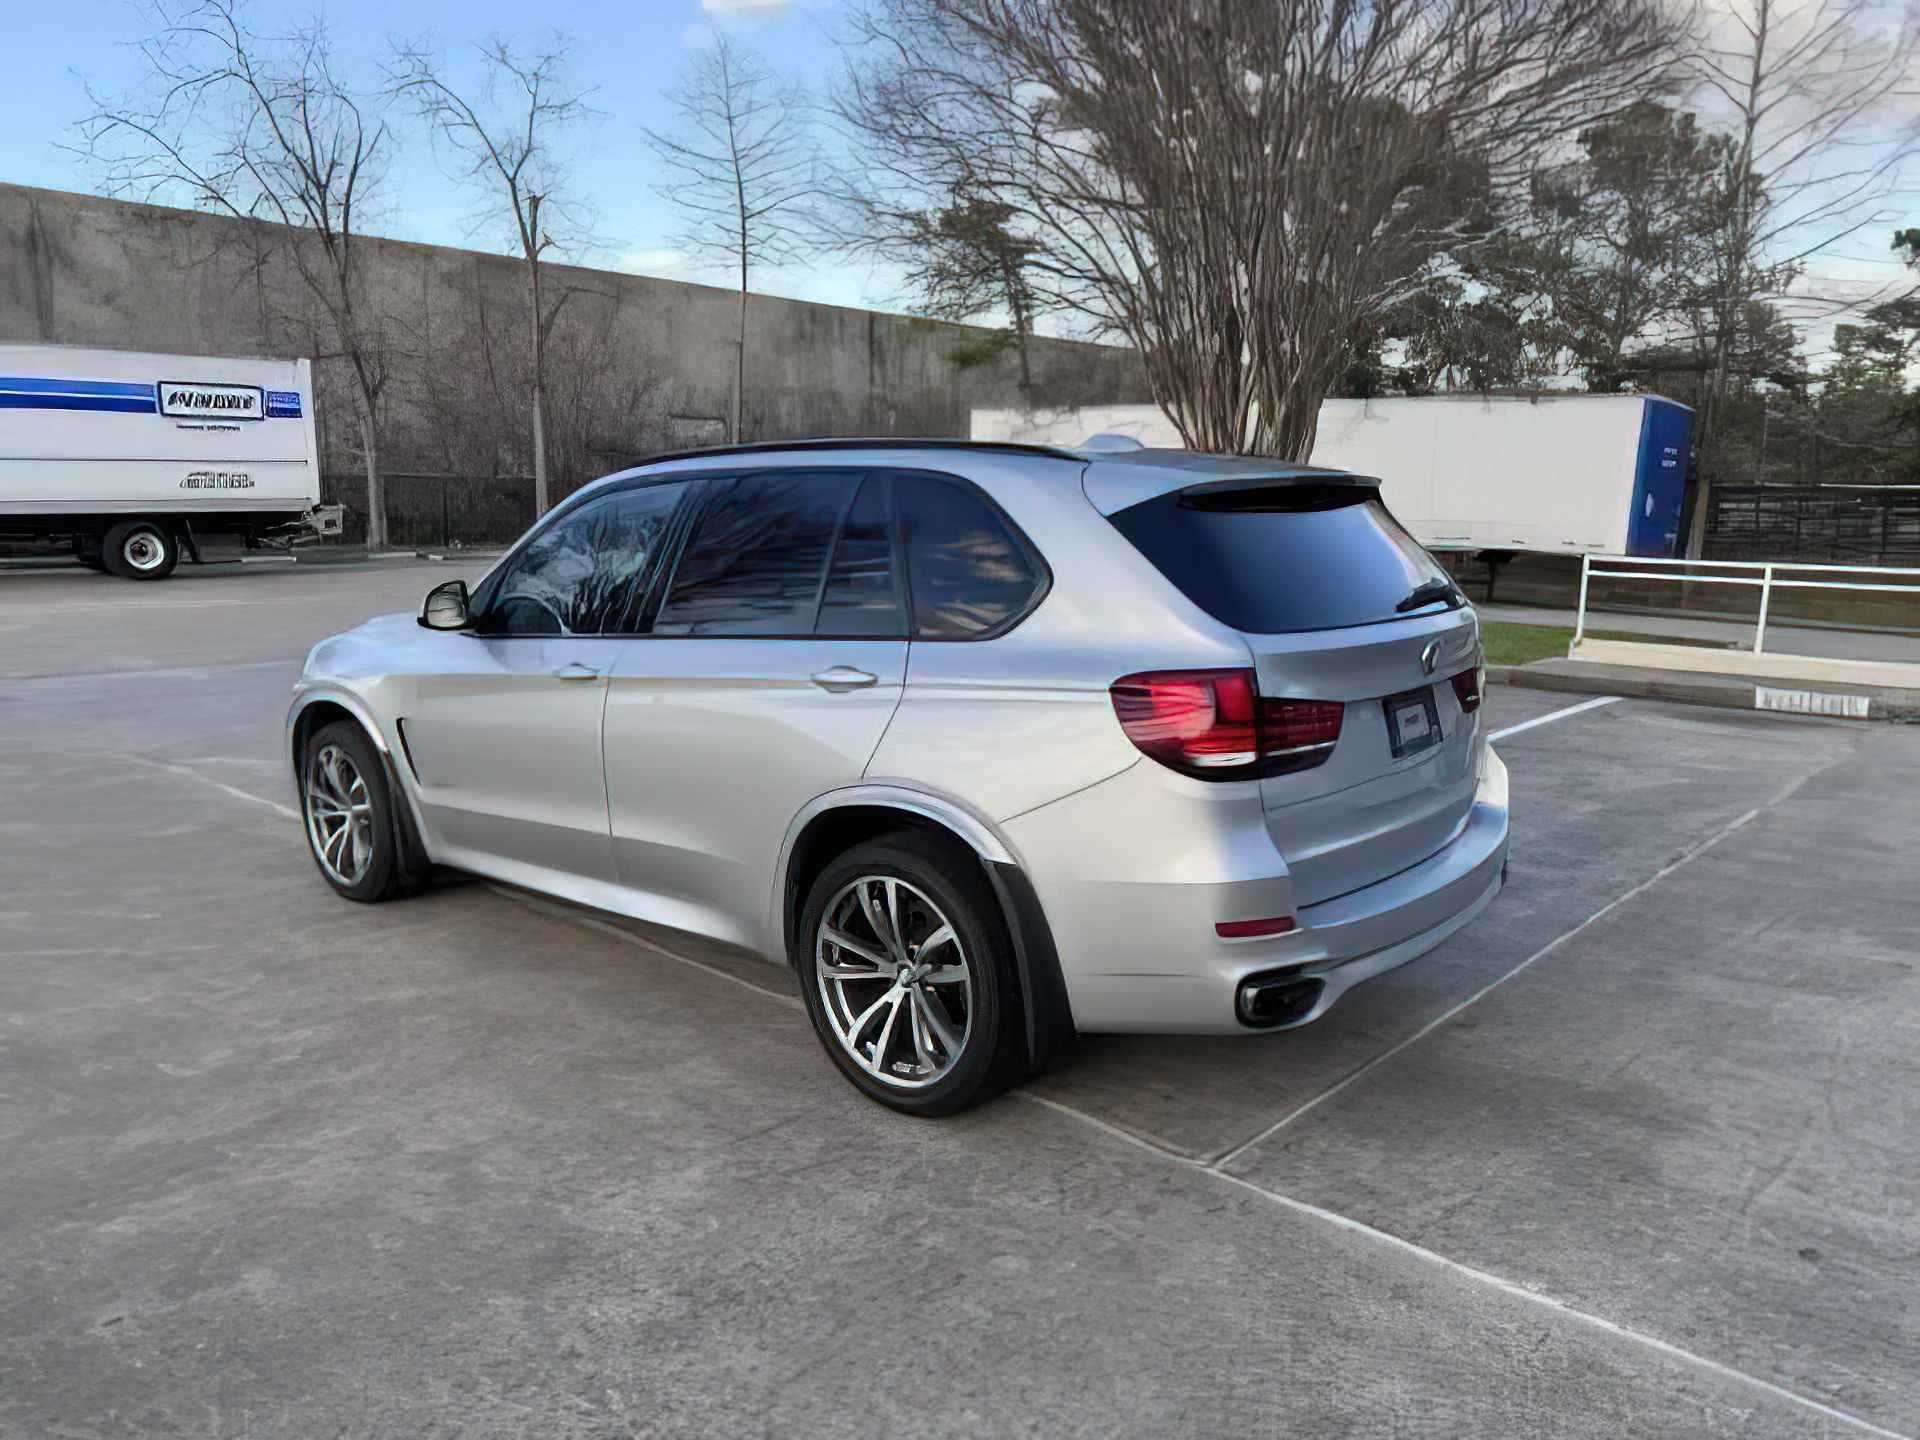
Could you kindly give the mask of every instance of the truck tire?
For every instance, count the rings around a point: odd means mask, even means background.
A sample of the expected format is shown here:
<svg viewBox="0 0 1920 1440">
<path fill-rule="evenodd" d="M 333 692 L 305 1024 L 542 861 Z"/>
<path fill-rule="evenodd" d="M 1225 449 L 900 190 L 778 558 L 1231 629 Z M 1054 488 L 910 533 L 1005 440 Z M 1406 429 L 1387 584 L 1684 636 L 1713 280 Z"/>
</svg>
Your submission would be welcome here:
<svg viewBox="0 0 1920 1440">
<path fill-rule="evenodd" d="M 148 520 L 129 520 L 115 525 L 106 533 L 102 556 L 106 567 L 111 573 L 127 579 L 148 581 L 165 579 L 173 573 L 180 557 L 179 545 L 175 536 L 158 523 Z"/>
</svg>

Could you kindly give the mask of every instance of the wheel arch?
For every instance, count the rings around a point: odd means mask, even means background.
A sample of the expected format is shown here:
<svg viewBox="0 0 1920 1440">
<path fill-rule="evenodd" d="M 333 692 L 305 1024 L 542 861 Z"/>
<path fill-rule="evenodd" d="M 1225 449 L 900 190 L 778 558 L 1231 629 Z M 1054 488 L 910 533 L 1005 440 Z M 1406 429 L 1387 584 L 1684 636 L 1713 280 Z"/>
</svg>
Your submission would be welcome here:
<svg viewBox="0 0 1920 1440">
<path fill-rule="evenodd" d="M 776 869 L 769 930 L 785 963 L 794 964 L 794 932 L 811 882 L 834 857 L 861 842 L 902 829 L 930 831 L 961 843 L 973 855 L 999 904 L 1011 936 L 1020 986 L 1029 1071 L 1038 1071 L 1074 1034 L 1071 1010 L 1051 930 L 1032 885 L 1010 847 L 989 823 L 953 802 L 900 786 L 863 785 L 828 793 L 805 807 L 790 825 Z"/>
<path fill-rule="evenodd" d="M 392 807 L 397 841 L 404 863 L 417 871 L 433 863 L 411 777 L 402 773 L 405 767 L 397 762 L 383 731 L 357 696 L 327 688 L 301 694 L 290 709 L 286 730 L 287 753 L 294 783 L 296 807 L 304 810 L 302 766 L 310 737 L 323 726 L 345 719 L 361 729 L 375 749 L 385 773 L 389 794 L 399 797 L 400 803 Z"/>
<path fill-rule="evenodd" d="M 355 696 L 331 690 L 314 690 L 300 695 L 290 710 L 286 730 L 288 756 L 297 784 L 305 746 L 312 733 L 321 726 L 342 719 L 354 722 L 364 731 L 384 759 L 390 760 L 390 749 L 384 734 L 367 709 Z"/>
</svg>

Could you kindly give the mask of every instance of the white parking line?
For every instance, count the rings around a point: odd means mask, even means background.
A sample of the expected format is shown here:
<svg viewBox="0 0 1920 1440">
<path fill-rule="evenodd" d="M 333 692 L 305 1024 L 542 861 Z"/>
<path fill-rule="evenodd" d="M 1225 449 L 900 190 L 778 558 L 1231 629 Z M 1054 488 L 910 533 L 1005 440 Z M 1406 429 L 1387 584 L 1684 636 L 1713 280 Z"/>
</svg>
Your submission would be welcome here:
<svg viewBox="0 0 1920 1440">
<path fill-rule="evenodd" d="M 1645 880 L 1601 907 L 1573 928 L 1565 932 L 1392 1047 L 1371 1058 L 1331 1086 L 1312 1097 L 1252 1137 L 1215 1158 L 1210 1164 L 1223 1167 L 1352 1085 L 1427 1036 L 1613 912 L 1754 820 L 1763 811 L 1758 808 L 1748 811 L 1685 850 Z"/>
<path fill-rule="evenodd" d="M 1857 1431 L 1887 1440 L 1914 1440 L 1905 1435 L 1663 1339 L 1596 1314 L 1492 1272 L 1482 1270 L 1355 1219 L 1293 1197 L 1220 1169 L 1221 1161 L 1203 1162 L 1163 1149 L 1144 1138 L 1059 1101 L 1021 1089 L 1013 1096 L 1050 1109 L 1166 1162 L 1250 1192 L 1293 1213 L 1325 1223 L 1511 1297 L 1557 1313 L 1577 1323 L 1645 1347 L 1660 1354 L 1753 1389 Z"/>
<path fill-rule="evenodd" d="M 185 766 L 131 754 L 123 754 L 121 758 L 136 764 L 163 771 L 176 776 L 191 779 L 210 786 L 236 798 L 271 809 L 289 819 L 297 821 L 302 819 L 300 812 L 293 808 L 210 778 Z"/>
<path fill-rule="evenodd" d="M 1492 733 L 1488 737 L 1489 744 L 1533 728 L 1617 702 L 1624 698 L 1620 696 L 1601 696 L 1513 725 Z"/>
<path fill-rule="evenodd" d="M 1602 1332 L 1638 1344 L 1664 1356 L 1756 1390 L 1851 1429 L 1886 1440 L 1917 1440 L 1736 1368 L 1593 1313 L 1499 1275 L 1471 1266 L 1342 1214 L 1297 1199 L 1220 1168 L 1248 1146 L 1211 1161 L 1197 1160 L 1171 1151 L 1099 1117 L 1029 1090 L 1017 1090 L 1011 1096 L 1053 1111 L 1166 1162 L 1247 1191 L 1295 1213 L 1325 1223 Z M 489 889 L 539 912 L 567 919 L 752 991 L 788 1008 L 804 1009 L 803 1001 L 756 985 L 721 968 L 679 954 L 617 926 L 498 884 Z M 1526 961 L 1519 970 L 1760 814 L 1754 809 L 1693 847 L 1648 881 L 1618 899 Z M 1418 1034 L 1424 1034 L 1493 988 L 1492 984 Z M 1334 1088 L 1340 1089 L 1373 1067 L 1370 1063 Z M 1379 1059 L 1404 1049 L 1411 1039 Z"/>
</svg>

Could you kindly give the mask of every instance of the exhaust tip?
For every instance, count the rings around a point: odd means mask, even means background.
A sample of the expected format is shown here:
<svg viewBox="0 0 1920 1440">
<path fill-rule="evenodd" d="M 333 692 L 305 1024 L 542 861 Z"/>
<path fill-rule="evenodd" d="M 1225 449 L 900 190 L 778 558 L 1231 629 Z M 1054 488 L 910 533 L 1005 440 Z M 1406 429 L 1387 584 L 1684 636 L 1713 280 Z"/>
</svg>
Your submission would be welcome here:
<svg viewBox="0 0 1920 1440">
<path fill-rule="evenodd" d="M 1312 1011 L 1324 988 L 1324 980 L 1280 972 L 1253 976 L 1241 983 L 1236 996 L 1236 1012 L 1240 1022 L 1252 1028 L 1271 1028 L 1300 1020 Z"/>
</svg>

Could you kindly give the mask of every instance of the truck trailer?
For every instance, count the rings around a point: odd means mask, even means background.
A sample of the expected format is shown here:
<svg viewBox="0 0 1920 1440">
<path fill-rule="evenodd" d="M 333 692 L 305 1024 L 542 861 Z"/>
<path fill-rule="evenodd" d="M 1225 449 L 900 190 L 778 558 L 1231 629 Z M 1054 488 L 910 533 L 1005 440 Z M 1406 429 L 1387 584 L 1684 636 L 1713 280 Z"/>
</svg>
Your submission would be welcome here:
<svg viewBox="0 0 1920 1440">
<path fill-rule="evenodd" d="M 319 506 L 319 467 L 310 361 L 305 359 L 213 358 L 62 346 L 0 345 L 0 539 L 70 544 L 79 561 L 130 580 L 164 580 L 183 558 L 200 561 L 203 541 L 216 535 L 251 548 L 279 548 L 340 530 L 340 508 Z"/>
<path fill-rule="evenodd" d="M 1662 396 L 1547 393 L 1534 397 L 1441 396 L 1327 400 L 1321 408 L 1312 462 L 1379 478 L 1383 501 L 1417 539 L 1431 550 L 1475 551 L 1494 559 L 1516 552 L 1674 557 L 1683 547 L 1682 519 L 1690 464 L 1692 411 Z M 1057 411 L 975 410 L 972 437 L 1080 447 L 1091 440 L 1178 448 L 1182 443 L 1170 420 L 1153 404 Z"/>
</svg>

